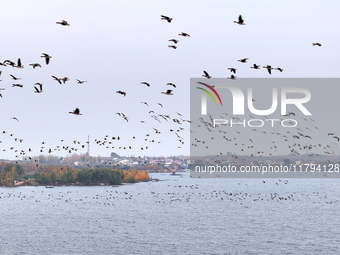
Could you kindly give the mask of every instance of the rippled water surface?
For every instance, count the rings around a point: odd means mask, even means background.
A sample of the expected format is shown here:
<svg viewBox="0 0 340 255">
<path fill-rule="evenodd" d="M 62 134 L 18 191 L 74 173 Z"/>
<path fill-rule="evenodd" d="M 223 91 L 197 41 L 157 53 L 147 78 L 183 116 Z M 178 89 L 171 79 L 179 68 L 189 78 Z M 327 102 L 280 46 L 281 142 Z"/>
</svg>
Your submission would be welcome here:
<svg viewBox="0 0 340 255">
<path fill-rule="evenodd" d="M 51 189 L 43 187 L 0 188 L 0 254 L 319 254 L 340 254 L 340 226 L 339 179 L 290 179 L 286 180 L 272 179 L 191 179 L 186 172 L 183 176 L 171 176 L 167 174 L 157 174 L 151 175 L 163 181 L 118 186 L 58 187 Z"/>
</svg>

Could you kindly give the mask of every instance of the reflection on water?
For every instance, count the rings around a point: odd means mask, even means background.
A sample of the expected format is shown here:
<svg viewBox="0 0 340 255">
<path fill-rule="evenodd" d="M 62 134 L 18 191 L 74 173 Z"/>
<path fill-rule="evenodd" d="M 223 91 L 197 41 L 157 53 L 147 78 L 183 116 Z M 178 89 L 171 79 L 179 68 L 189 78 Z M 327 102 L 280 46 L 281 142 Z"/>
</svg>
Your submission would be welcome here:
<svg viewBox="0 0 340 255">
<path fill-rule="evenodd" d="M 339 180 L 335 179 L 195 179 L 189 178 L 189 172 L 183 175 L 155 174 L 151 175 L 163 181 L 119 186 L 57 187 L 50 189 L 37 187 L 0 188 L 0 211 L 1 215 L 0 254 L 340 254 L 340 245 L 338 240 L 340 235 L 339 212 L 340 207 L 338 191 Z"/>
</svg>

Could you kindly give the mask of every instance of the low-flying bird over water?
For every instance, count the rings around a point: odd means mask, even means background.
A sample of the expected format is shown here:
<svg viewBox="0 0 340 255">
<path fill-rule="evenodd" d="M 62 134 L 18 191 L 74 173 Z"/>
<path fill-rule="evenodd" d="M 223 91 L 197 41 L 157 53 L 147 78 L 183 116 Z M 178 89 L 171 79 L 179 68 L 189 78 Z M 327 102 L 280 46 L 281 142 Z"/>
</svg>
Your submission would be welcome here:
<svg viewBox="0 0 340 255">
<path fill-rule="evenodd" d="M 241 15 L 239 15 L 238 20 L 239 21 L 234 21 L 234 23 L 241 25 L 245 25 L 244 20 L 243 20 Z"/>
<path fill-rule="evenodd" d="M 45 58 L 46 65 L 48 65 L 50 60 L 50 58 L 51 58 L 53 57 L 45 53 L 42 53 L 42 56 L 40 57 Z"/>
<path fill-rule="evenodd" d="M 164 15 L 161 15 L 161 20 L 165 20 L 169 23 L 172 23 L 170 22 L 174 19 Z"/>
<path fill-rule="evenodd" d="M 60 22 L 56 22 L 56 24 L 59 24 L 63 26 L 69 26 L 70 25 L 67 21 L 63 20 Z"/>
<path fill-rule="evenodd" d="M 68 112 L 71 114 L 78 115 L 82 115 L 80 112 L 79 108 L 77 108 L 72 112 Z"/>
</svg>

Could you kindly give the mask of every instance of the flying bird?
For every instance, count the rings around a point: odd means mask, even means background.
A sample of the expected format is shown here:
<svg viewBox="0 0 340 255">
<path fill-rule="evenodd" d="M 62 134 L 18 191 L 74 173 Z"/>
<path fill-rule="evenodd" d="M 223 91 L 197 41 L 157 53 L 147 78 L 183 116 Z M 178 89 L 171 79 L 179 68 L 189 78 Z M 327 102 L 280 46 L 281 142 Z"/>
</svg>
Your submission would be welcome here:
<svg viewBox="0 0 340 255">
<path fill-rule="evenodd" d="M 161 15 L 161 20 L 165 20 L 169 23 L 172 23 L 170 22 L 174 19 L 167 16 Z"/>
<path fill-rule="evenodd" d="M 266 65 L 268 66 L 264 66 L 262 67 L 267 69 L 269 74 L 271 74 L 271 70 L 274 69 L 270 66 L 272 65 Z"/>
<path fill-rule="evenodd" d="M 124 92 L 120 90 L 115 92 L 124 96 L 126 96 L 126 92 Z"/>
<path fill-rule="evenodd" d="M 175 49 L 177 49 L 177 46 L 173 45 L 168 45 L 168 47 Z"/>
<path fill-rule="evenodd" d="M 278 67 L 273 70 L 277 70 L 281 72 L 283 71 L 283 69 L 279 67 Z"/>
<path fill-rule="evenodd" d="M 87 82 L 87 81 L 76 79 L 78 84 L 82 84 L 86 82 Z"/>
<path fill-rule="evenodd" d="M 42 53 L 42 56 L 40 57 L 45 58 L 46 65 L 48 65 L 50 60 L 50 58 L 51 58 L 53 57 L 45 53 Z"/>
<path fill-rule="evenodd" d="M 178 43 L 178 40 L 174 39 L 171 39 L 167 41 L 170 41 L 176 44 Z"/>
<path fill-rule="evenodd" d="M 33 64 L 28 64 L 33 67 L 34 70 L 36 67 L 40 67 L 42 66 L 38 63 L 31 63 Z"/>
<path fill-rule="evenodd" d="M 43 92 L 42 88 L 43 84 L 39 83 L 35 83 L 35 85 L 38 85 L 40 89 L 39 89 L 35 86 L 34 85 L 35 91 L 35 93 L 39 93 Z"/>
<path fill-rule="evenodd" d="M 182 32 L 178 35 L 185 37 L 189 37 L 191 36 L 187 33 Z"/>
<path fill-rule="evenodd" d="M 239 15 L 238 20 L 239 21 L 234 21 L 234 23 L 241 25 L 245 25 L 244 20 L 243 20 L 241 15 Z"/>
<path fill-rule="evenodd" d="M 163 94 L 170 95 L 174 95 L 170 92 L 172 92 L 172 90 L 168 90 L 165 92 L 160 92 Z"/>
<path fill-rule="evenodd" d="M 247 60 L 250 58 L 242 58 L 244 59 L 236 60 L 242 63 L 247 63 Z"/>
<path fill-rule="evenodd" d="M 141 82 L 141 84 L 143 84 L 149 87 L 150 87 L 150 84 L 147 82 Z"/>
<path fill-rule="evenodd" d="M 13 80 L 19 80 L 22 79 L 14 76 L 15 75 L 10 74 L 10 76 L 11 76 Z"/>
<path fill-rule="evenodd" d="M 320 43 L 312 43 L 313 46 L 319 46 L 319 47 L 323 45 Z"/>
<path fill-rule="evenodd" d="M 9 119 L 17 120 L 19 123 L 19 121 L 16 117 L 13 117 Z"/>
<path fill-rule="evenodd" d="M 60 22 L 56 22 L 56 24 L 59 24 L 63 26 L 69 26 L 70 25 L 67 21 L 63 20 Z"/>
<path fill-rule="evenodd" d="M 229 70 L 235 74 L 236 74 L 236 70 L 238 69 L 234 68 L 228 68 L 228 70 Z"/>
<path fill-rule="evenodd" d="M 249 67 L 255 69 L 260 69 L 260 65 L 253 64 L 253 66 Z"/>
<path fill-rule="evenodd" d="M 71 114 L 78 115 L 82 115 L 80 112 L 79 108 L 77 108 L 72 112 L 68 112 Z"/>
<path fill-rule="evenodd" d="M 22 59 L 18 58 L 17 65 L 15 67 L 19 68 L 23 68 L 25 67 L 21 64 L 21 60 Z"/>
<path fill-rule="evenodd" d="M 169 85 L 174 87 L 175 89 L 176 87 L 176 85 L 172 83 L 168 83 L 165 85 Z"/>
<path fill-rule="evenodd" d="M 209 79 L 212 77 L 207 73 L 209 72 L 203 71 L 204 74 L 202 76 L 207 78 Z"/>
</svg>

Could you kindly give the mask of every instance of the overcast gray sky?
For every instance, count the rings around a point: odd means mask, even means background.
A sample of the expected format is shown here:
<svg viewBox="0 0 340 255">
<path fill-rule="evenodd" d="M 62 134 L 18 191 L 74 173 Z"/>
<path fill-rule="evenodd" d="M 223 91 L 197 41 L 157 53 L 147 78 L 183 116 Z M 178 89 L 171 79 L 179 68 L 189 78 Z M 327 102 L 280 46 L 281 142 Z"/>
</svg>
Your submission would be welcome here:
<svg viewBox="0 0 340 255">
<path fill-rule="evenodd" d="M 0 61 L 21 59 L 24 69 L 0 66 L 1 76 L 0 88 L 5 88 L 0 99 L 0 110 L 1 130 L 8 132 L 0 135 L 0 158 L 14 158 L 22 150 L 33 149 L 28 155 L 47 154 L 49 147 L 53 150 L 58 146 L 68 145 L 79 149 L 76 153 L 83 153 L 87 150 L 73 144 L 73 139 L 85 143 L 89 134 L 91 143 L 91 156 L 109 156 L 112 151 L 122 155 L 189 155 L 189 123 L 180 124 L 159 117 L 159 122 L 150 116 L 153 109 L 155 115 L 164 114 L 176 119 L 189 119 L 189 89 L 191 77 L 200 77 L 205 69 L 213 77 L 230 77 L 229 67 L 238 68 L 237 77 L 269 77 L 267 70 L 253 70 L 248 67 L 254 63 L 284 68 L 284 72 L 273 72 L 272 77 L 337 77 L 340 66 L 339 33 L 340 18 L 338 14 L 339 6 L 338 1 L 145 1 L 64 1 L 20 0 L 22 1 L 3 1 L 0 11 L 0 22 L 2 38 L 0 42 Z M 171 97 L 160 93 L 170 88 L 168 81 L 176 84 Z M 52 79 L 52 75 L 62 78 L 66 76 L 71 80 L 61 85 Z M 48 66 L 40 56 L 43 52 L 53 56 Z M 168 47 L 171 38 L 179 39 L 177 50 Z M 43 93 L 34 93 L 35 82 L 43 83 Z M 111 143 L 101 147 L 95 143 L 95 138 L 103 142 L 106 135 Z M 242 26 L 233 23 L 241 13 L 246 24 Z M 160 14 L 174 18 L 171 24 L 161 19 Z M 83 115 L 77 116 L 70 114 L 77 106 Z M 64 27 L 55 23 L 64 19 L 71 24 Z M 129 122 L 118 116 L 116 112 L 123 112 L 129 118 Z M 248 66 L 236 61 L 241 58 L 249 58 Z M 66 151 L 53 151 L 53 155 L 66 156 Z M 184 144 L 179 141 L 179 137 L 169 129 L 177 131 L 180 126 L 185 129 L 177 132 Z M 188 33 L 192 36 L 187 38 L 179 36 L 180 31 Z M 42 67 L 33 69 L 29 63 L 40 63 Z M 13 82 L 23 84 L 23 88 L 12 87 Z M 128 93 L 125 97 L 116 93 L 117 89 Z M 313 41 L 322 43 L 322 47 L 312 46 Z M 121 141 L 111 141 L 112 136 L 121 137 Z M 77 84 L 76 79 L 89 81 L 83 84 Z M 10 74 L 22 79 L 17 81 L 11 79 Z M 140 84 L 143 80 L 149 82 L 150 87 Z M 157 135 L 153 127 L 162 132 Z M 22 144 L 13 138 L 23 139 Z M 129 146 L 133 149 L 118 149 Z M 19 121 L 10 119 L 15 116 Z M 40 154 L 41 146 L 45 147 Z M 140 102 L 147 102 L 148 106 Z"/>
</svg>

